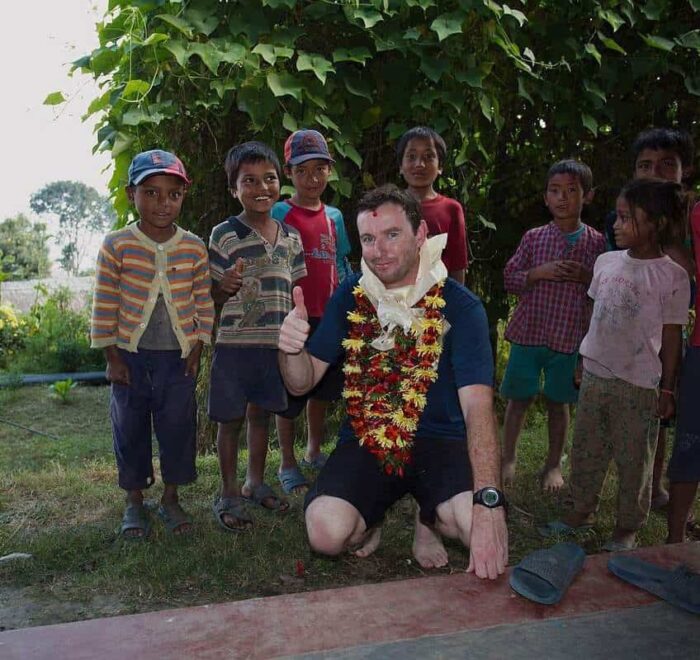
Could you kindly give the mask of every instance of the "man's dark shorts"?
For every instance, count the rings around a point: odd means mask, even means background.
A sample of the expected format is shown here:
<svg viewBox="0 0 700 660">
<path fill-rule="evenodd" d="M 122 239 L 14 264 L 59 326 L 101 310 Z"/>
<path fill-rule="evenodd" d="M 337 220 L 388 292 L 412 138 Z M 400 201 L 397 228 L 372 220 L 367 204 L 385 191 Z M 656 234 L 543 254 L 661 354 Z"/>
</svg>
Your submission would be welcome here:
<svg viewBox="0 0 700 660">
<path fill-rule="evenodd" d="M 668 476 L 671 482 L 700 482 L 700 347 L 693 347 L 689 346 L 686 351 L 681 371 L 674 446 L 668 468 Z"/>
<path fill-rule="evenodd" d="M 327 402 L 333 402 L 340 398 L 344 384 L 344 375 L 342 369 L 342 363 L 330 365 L 323 377 L 313 390 L 302 396 L 294 396 L 288 393 L 288 400 L 289 404 L 287 410 L 277 414 L 283 417 L 290 419 L 294 419 L 299 416 L 305 407 L 307 400 L 312 399 Z M 309 324 L 311 329 L 310 336 L 316 331 L 321 320 L 320 317 L 310 317 Z"/>
<path fill-rule="evenodd" d="M 435 523 L 437 506 L 462 492 L 473 490 L 473 482 L 466 441 L 426 439 L 419 439 L 414 443 L 413 462 L 408 466 L 404 477 L 386 475 L 376 458 L 356 441 L 341 443 L 333 451 L 315 483 L 307 493 L 305 501 L 305 510 L 318 496 L 333 496 L 349 502 L 360 512 L 368 528 L 379 524 L 390 507 L 407 493 L 412 494 L 420 508 L 420 518 L 423 523 L 430 525 Z"/>
<path fill-rule="evenodd" d="M 209 418 L 216 422 L 227 423 L 245 416 L 248 403 L 255 404 L 270 412 L 281 412 L 288 408 L 288 396 L 280 374 L 278 362 L 278 350 L 270 348 L 240 347 L 217 345 L 213 354 L 208 406 Z"/>
</svg>

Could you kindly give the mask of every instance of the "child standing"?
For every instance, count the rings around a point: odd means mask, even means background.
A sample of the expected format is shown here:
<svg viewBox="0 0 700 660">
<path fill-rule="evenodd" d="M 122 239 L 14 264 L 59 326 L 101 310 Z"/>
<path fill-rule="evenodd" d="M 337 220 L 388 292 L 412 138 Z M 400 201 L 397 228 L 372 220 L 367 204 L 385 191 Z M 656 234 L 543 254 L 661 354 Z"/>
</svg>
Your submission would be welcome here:
<svg viewBox="0 0 700 660">
<path fill-rule="evenodd" d="M 151 441 L 152 424 L 159 444 L 160 467 L 165 489 L 157 513 L 171 532 L 178 534 L 190 531 L 191 521 L 178 502 L 177 487 L 195 481 L 196 425 L 195 388 L 202 346 L 210 341 L 213 326 L 214 308 L 210 293 L 209 265 L 206 247 L 201 239 L 175 225 L 190 181 L 180 160 L 170 152 L 151 150 L 137 155 L 130 164 L 127 195 L 139 215 L 139 222 L 107 235 L 99 251 L 91 326 L 92 347 L 104 348 L 107 361 L 107 378 L 112 384 L 110 405 L 114 446 L 119 476 L 119 486 L 127 492 L 127 506 L 120 526 L 124 538 L 143 538 L 149 534 L 150 523 L 141 492 L 154 482 Z"/>
<path fill-rule="evenodd" d="M 685 131 L 667 128 L 651 128 L 638 134 L 631 148 L 634 167 L 633 178 L 638 179 L 657 178 L 682 184 L 692 170 L 694 147 L 692 137 Z M 653 472 L 651 509 L 662 509 L 668 502 L 669 496 L 662 482 L 666 444 L 667 430 L 672 424 L 671 418 L 660 421 L 658 440 Z M 688 247 L 681 242 L 664 246 L 664 252 L 685 269 L 691 279 L 694 274 L 693 263 Z M 614 250 L 620 249 L 615 242 L 614 231 L 616 214 L 614 210 L 605 218 L 605 232 L 608 249 Z"/>
<path fill-rule="evenodd" d="M 547 402 L 549 446 L 548 454 L 541 477 L 544 490 L 555 491 L 562 487 L 561 459 L 569 423 L 569 404 L 577 402 L 578 393 L 573 383 L 579 345 L 588 327 L 590 307 L 586 293 L 596 258 L 604 251 L 605 241 L 601 234 L 580 221 L 582 208 L 593 196 L 591 169 L 583 163 L 573 160 L 562 160 L 553 165 L 547 175 L 544 201 L 553 219 L 549 224 L 527 231 L 518 248 L 504 269 L 505 290 L 518 296 L 518 304 L 504 335 L 511 344 L 510 354 L 500 393 L 508 400 L 504 419 L 502 468 L 504 484 L 513 481 L 516 465 L 516 445 L 529 405 L 540 390 L 540 378 L 544 374 L 543 392 Z"/>
<path fill-rule="evenodd" d="M 339 283 L 339 272 L 347 275 L 347 256 L 351 251 L 342 215 L 338 209 L 323 204 L 321 196 L 326 188 L 333 163 L 326 141 L 319 131 L 303 129 L 291 134 L 285 143 L 284 152 L 285 163 L 284 172 L 294 185 L 295 192 L 289 200 L 275 203 L 271 213 L 272 217 L 296 229 L 299 233 L 303 244 L 307 275 L 298 282 L 303 291 L 312 331 L 318 326 L 327 302 Z M 301 465 L 318 470 L 324 465 L 326 457 L 320 450 L 324 435 L 325 414 L 329 403 L 340 398 L 343 380 L 341 367 L 337 365 L 330 369 L 315 389 L 310 393 L 306 404 L 307 426 L 307 447 Z M 275 418 L 282 457 L 278 477 L 285 493 L 299 492 L 308 488 L 308 482 L 300 470 L 294 455 L 294 420 L 300 412 L 305 399 L 292 400 L 289 410 Z"/>
<path fill-rule="evenodd" d="M 402 135 L 397 145 L 397 156 L 400 174 L 406 182 L 408 191 L 421 205 L 421 211 L 428 228 L 428 237 L 444 233 L 448 235 L 447 244 L 441 256 L 450 276 L 461 284 L 465 284 L 465 275 L 468 265 L 465 218 L 462 206 L 458 201 L 437 193 L 434 188 L 435 181 L 442 173 L 446 156 L 446 145 L 442 137 L 430 127 L 419 126 L 411 129 Z"/>
<path fill-rule="evenodd" d="M 244 507 L 244 502 L 254 503 L 269 509 L 284 511 L 289 506 L 287 501 L 277 496 L 263 480 L 266 455 L 270 411 L 279 412 L 288 408 L 288 397 L 279 372 L 277 357 L 278 334 L 282 321 L 292 306 L 291 290 L 294 283 L 306 275 L 302 243 L 297 231 L 271 218 L 270 211 L 279 197 L 280 165 L 275 153 L 261 142 L 246 142 L 230 149 L 225 159 L 225 169 L 231 194 L 238 199 L 243 209 L 241 214 L 227 219 L 212 229 L 209 251 L 211 264 L 212 292 L 215 302 L 223 306 L 212 363 L 209 399 L 209 416 L 218 423 L 217 444 L 222 482 L 221 491 L 213 506 L 216 521 L 227 531 L 237 532 L 251 525 L 252 521 Z M 246 482 L 239 488 L 237 480 L 238 438 L 247 412 L 249 456 Z"/>
<path fill-rule="evenodd" d="M 602 547 L 610 552 L 636 546 L 636 534 L 646 521 L 650 507 L 652 471 L 659 421 L 674 415 L 674 391 L 681 348 L 681 331 L 688 318 L 689 281 L 685 270 L 663 253 L 663 246 L 680 239 L 684 223 L 685 205 L 679 184 L 658 180 L 634 180 L 623 189 L 617 201 L 617 219 L 614 226 L 616 243 L 622 250 L 604 254 L 597 260 L 589 292 L 595 303 L 589 330 L 580 347 L 584 370 L 576 419 L 571 460 L 571 488 L 574 510 L 563 522 L 556 521 L 541 529 L 543 534 L 567 532 L 593 523 L 610 460 L 615 460 L 619 479 L 616 526 L 611 540 Z"/>
<path fill-rule="evenodd" d="M 697 405 L 700 400 L 700 300 L 696 291 L 695 302 L 695 325 L 687 346 L 680 377 L 678 413 L 674 446 L 668 468 L 668 475 L 670 483 L 670 495 L 668 507 L 668 532 L 667 543 L 685 542 L 686 525 L 696 495 L 700 478 L 700 410 Z M 695 205 L 691 215 L 690 225 L 695 261 L 695 283 L 700 282 L 700 203 Z"/>
</svg>

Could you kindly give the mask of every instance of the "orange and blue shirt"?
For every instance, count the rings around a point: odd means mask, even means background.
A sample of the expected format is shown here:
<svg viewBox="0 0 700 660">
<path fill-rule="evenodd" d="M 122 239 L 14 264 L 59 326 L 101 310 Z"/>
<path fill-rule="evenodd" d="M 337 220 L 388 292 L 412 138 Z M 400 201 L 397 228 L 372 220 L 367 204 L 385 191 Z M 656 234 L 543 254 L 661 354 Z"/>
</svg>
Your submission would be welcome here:
<svg viewBox="0 0 700 660">
<path fill-rule="evenodd" d="M 152 240 L 134 224 L 107 234 L 98 253 L 91 325 L 91 344 L 95 349 L 115 345 L 130 352 L 137 352 L 139 341 L 146 329 L 159 296 L 163 298 L 184 359 L 199 340 L 209 345 L 213 328 L 214 314 L 207 248 L 199 237 L 175 225 L 175 235 L 166 242 L 160 243 Z"/>
</svg>

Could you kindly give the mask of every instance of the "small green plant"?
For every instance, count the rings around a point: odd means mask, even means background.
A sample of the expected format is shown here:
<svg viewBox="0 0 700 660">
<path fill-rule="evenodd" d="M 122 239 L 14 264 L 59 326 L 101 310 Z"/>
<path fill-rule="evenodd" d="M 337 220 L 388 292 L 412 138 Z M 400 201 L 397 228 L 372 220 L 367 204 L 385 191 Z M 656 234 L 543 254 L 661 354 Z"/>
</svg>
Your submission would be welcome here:
<svg viewBox="0 0 700 660">
<path fill-rule="evenodd" d="M 21 350 L 24 344 L 24 336 L 26 332 L 26 323 L 19 317 L 11 306 L 0 304 L 0 368 L 7 366 L 9 360 L 17 351 Z"/>
<path fill-rule="evenodd" d="M 57 381 L 49 386 L 51 393 L 51 397 L 57 400 L 59 403 L 64 404 L 70 403 L 72 391 L 78 384 L 69 378 L 65 380 Z"/>
</svg>

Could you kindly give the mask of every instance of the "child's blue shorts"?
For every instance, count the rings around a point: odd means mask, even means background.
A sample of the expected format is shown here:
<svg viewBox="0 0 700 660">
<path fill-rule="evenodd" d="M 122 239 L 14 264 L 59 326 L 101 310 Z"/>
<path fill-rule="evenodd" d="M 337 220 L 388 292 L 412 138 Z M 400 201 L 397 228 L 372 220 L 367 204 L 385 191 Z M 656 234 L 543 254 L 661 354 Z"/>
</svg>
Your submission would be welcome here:
<svg viewBox="0 0 700 660">
<path fill-rule="evenodd" d="M 129 370 L 130 386 L 112 383 L 110 408 L 113 436 L 113 444 L 119 475 L 119 486 L 126 490 L 142 490 L 152 485 L 154 478 L 152 459 L 152 429 L 158 442 L 161 475 L 164 483 L 172 485 L 184 485 L 196 480 L 196 403 L 195 394 L 196 378 L 185 375 L 185 362 L 179 350 L 141 350 L 135 353 L 118 349 Z"/>
<path fill-rule="evenodd" d="M 209 416 L 214 422 L 227 423 L 244 417 L 248 403 L 256 404 L 266 411 L 281 413 L 287 411 L 289 405 L 287 392 L 280 374 L 277 349 L 216 345 L 212 360 L 208 407 Z M 299 412 L 303 408 L 304 402 L 300 402 Z"/>
<path fill-rule="evenodd" d="M 559 403 L 576 403 L 578 399 L 578 391 L 574 386 L 574 375 L 579 353 L 563 353 L 554 351 L 544 346 L 529 346 L 512 343 L 505 374 L 499 391 L 505 399 L 520 400 L 531 399 L 542 391 L 547 399 Z M 544 385 L 541 389 L 542 375 L 544 378 Z"/>
<path fill-rule="evenodd" d="M 688 346 L 684 359 L 681 371 L 678 400 L 678 410 L 676 418 L 676 428 L 674 445 L 668 468 L 668 476 L 671 482 L 700 482 L 700 347 Z"/>
</svg>

